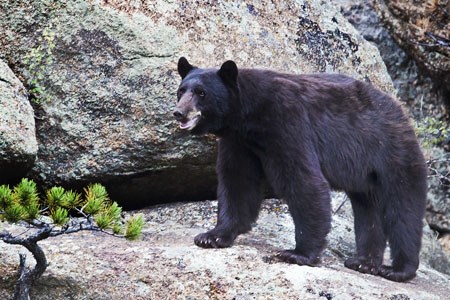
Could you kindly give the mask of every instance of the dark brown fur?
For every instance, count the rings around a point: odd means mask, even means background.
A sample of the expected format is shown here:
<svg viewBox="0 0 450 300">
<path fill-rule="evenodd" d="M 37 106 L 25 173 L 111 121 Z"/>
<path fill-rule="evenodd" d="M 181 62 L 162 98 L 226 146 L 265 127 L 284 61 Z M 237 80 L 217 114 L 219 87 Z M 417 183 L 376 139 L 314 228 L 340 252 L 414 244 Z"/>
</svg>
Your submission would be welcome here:
<svg viewBox="0 0 450 300">
<path fill-rule="evenodd" d="M 413 129 L 398 103 L 371 85 L 342 75 L 332 74 L 300 75 L 283 74 L 267 70 L 239 69 L 232 61 L 225 62 L 220 69 L 199 69 L 192 66 L 182 57 L 177 68 L 183 79 L 178 92 L 179 101 L 174 114 L 183 125 L 190 121 L 196 124 L 190 131 L 194 134 L 213 133 L 220 137 L 217 163 L 219 212 L 216 228 L 195 237 L 195 243 L 202 247 L 230 247 L 237 236 L 250 230 L 257 218 L 261 203 L 263 182 L 267 181 L 278 196 L 286 200 L 295 225 L 296 248 L 279 253 L 280 260 L 301 265 L 315 265 L 326 244 L 326 237 L 331 225 L 330 189 L 344 190 L 351 201 L 355 219 L 356 255 L 345 262 L 346 266 L 357 271 L 382 276 L 393 281 L 405 281 L 413 278 L 418 267 L 426 193 L 426 169 L 424 160 Z M 383 255 L 388 240 L 391 248 L 392 266 L 382 265 Z M 193 122 L 187 116 L 192 110 L 201 111 L 201 117 Z"/>
</svg>

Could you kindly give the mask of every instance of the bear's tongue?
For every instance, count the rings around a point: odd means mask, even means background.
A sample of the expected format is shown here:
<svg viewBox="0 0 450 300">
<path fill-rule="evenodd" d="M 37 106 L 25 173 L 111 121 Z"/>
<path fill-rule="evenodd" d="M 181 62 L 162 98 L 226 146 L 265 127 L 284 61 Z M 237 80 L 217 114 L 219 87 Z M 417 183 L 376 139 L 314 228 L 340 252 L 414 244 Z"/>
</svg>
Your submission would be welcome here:
<svg viewBox="0 0 450 300">
<path fill-rule="evenodd" d="M 191 119 L 185 122 L 180 122 L 180 127 L 181 129 L 185 129 L 190 130 L 195 127 L 199 119 L 200 115 L 196 115 Z"/>
</svg>

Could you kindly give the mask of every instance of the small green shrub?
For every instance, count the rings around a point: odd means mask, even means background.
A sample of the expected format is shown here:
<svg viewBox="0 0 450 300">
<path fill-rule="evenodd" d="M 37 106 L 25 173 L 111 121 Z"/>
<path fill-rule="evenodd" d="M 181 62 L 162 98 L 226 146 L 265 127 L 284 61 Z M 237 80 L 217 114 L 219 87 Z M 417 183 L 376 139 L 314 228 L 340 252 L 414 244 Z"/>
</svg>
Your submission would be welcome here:
<svg viewBox="0 0 450 300">
<path fill-rule="evenodd" d="M 449 126 L 445 121 L 439 120 L 433 117 L 427 117 L 416 123 L 416 130 L 417 136 L 421 139 L 421 143 L 424 148 L 429 148 L 432 146 L 437 146 L 450 139 L 450 130 Z"/>
</svg>

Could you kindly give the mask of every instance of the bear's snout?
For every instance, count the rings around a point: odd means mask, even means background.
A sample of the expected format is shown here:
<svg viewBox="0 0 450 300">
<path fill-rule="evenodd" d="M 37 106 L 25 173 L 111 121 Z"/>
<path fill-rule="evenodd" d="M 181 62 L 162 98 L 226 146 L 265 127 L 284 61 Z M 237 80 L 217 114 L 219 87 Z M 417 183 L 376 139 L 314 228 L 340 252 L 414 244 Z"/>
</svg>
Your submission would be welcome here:
<svg viewBox="0 0 450 300">
<path fill-rule="evenodd" d="M 179 108 L 175 108 L 175 111 L 174 109 L 173 114 L 176 120 L 179 121 L 183 121 L 181 120 L 186 119 L 186 114 L 182 112 Z"/>
<path fill-rule="evenodd" d="M 180 128 L 190 130 L 194 128 L 200 120 L 201 116 L 201 112 L 194 108 L 181 108 L 177 106 L 173 112 L 173 114 L 175 118 L 179 123 Z"/>
</svg>

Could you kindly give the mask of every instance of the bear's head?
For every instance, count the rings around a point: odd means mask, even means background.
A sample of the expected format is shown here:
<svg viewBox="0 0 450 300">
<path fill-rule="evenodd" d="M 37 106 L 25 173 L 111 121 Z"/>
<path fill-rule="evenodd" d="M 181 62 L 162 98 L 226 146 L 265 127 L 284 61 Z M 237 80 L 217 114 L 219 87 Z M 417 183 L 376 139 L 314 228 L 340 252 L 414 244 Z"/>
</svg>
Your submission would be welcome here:
<svg viewBox="0 0 450 300">
<path fill-rule="evenodd" d="M 181 129 L 189 130 L 193 134 L 217 133 L 226 128 L 231 110 L 233 99 L 237 94 L 237 84 L 238 70 L 236 64 L 232 61 L 228 61 L 223 64 L 219 70 L 215 69 L 205 69 L 194 67 L 188 62 L 186 58 L 181 57 L 178 62 L 178 72 L 182 79 L 177 94 L 177 104 L 173 113 L 176 119 L 179 123 Z"/>
</svg>

